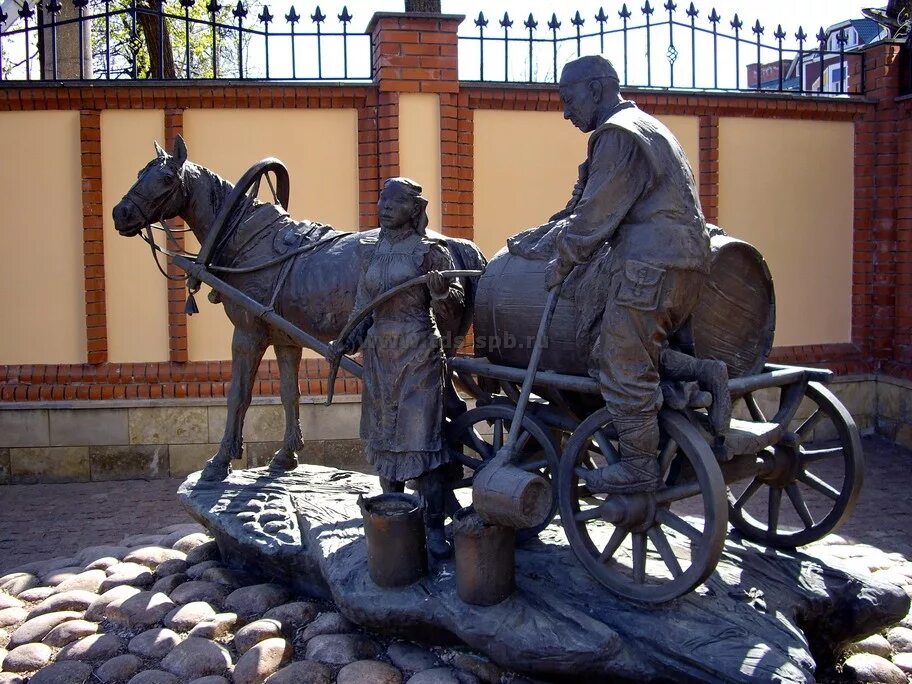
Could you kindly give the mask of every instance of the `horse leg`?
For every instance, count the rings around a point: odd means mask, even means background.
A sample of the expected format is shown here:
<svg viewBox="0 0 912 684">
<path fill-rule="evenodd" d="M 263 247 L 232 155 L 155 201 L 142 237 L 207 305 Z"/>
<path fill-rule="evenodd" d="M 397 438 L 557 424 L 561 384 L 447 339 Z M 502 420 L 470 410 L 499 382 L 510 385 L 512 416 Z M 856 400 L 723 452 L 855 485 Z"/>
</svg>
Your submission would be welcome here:
<svg viewBox="0 0 912 684">
<path fill-rule="evenodd" d="M 295 469 L 299 463 L 295 452 L 303 447 L 303 441 L 300 426 L 299 415 L 300 407 L 299 403 L 300 395 L 298 380 L 300 363 L 302 355 L 302 347 L 290 345 L 274 345 L 280 374 L 280 383 L 281 399 L 284 410 L 285 420 L 285 432 L 282 446 L 275 454 L 269 466 L 270 470 L 278 472 Z"/>
<path fill-rule="evenodd" d="M 231 471 L 230 460 L 241 458 L 243 451 L 243 424 L 245 415 L 251 401 L 253 386 L 258 367 L 266 348 L 266 338 L 265 331 L 256 329 L 250 330 L 235 327 L 232 340 L 232 378 L 228 396 L 226 428 L 217 454 L 208 461 L 200 476 L 201 480 L 219 481 L 225 479 Z"/>
</svg>

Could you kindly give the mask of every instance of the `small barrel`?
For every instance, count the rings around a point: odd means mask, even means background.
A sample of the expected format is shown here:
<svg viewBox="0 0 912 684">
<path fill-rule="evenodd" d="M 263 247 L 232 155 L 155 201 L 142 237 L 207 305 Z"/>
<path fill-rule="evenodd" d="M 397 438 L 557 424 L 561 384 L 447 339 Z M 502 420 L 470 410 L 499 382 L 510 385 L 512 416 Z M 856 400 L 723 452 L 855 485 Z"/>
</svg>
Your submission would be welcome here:
<svg viewBox="0 0 912 684">
<path fill-rule="evenodd" d="M 368 572 L 372 580 L 380 587 L 400 587 L 410 585 L 426 574 L 428 570 L 424 519 L 424 505 L 418 497 L 402 493 L 389 493 L 366 499 L 359 496 L 358 502 L 362 512 L 367 543 Z"/>
<path fill-rule="evenodd" d="M 526 472 L 515 466 L 508 464 L 491 463 L 482 469 L 475 477 L 473 483 L 473 506 L 485 522 L 521 529 L 536 526 L 543 522 L 551 509 L 552 499 L 551 485 L 546 479 L 537 474 Z"/>
<path fill-rule="evenodd" d="M 453 517 L 456 577 L 458 595 L 463 601 L 474 605 L 489 606 L 499 603 L 511 595 L 515 588 L 514 568 L 515 532 L 512 528 L 485 523 L 471 506 L 456 512 Z"/>
</svg>

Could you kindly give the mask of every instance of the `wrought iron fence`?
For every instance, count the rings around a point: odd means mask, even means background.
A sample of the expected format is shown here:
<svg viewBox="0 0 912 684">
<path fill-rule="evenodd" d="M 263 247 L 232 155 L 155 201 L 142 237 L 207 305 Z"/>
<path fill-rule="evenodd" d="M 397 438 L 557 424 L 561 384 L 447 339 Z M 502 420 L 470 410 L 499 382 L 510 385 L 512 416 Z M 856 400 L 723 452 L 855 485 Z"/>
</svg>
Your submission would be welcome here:
<svg viewBox="0 0 912 684">
<path fill-rule="evenodd" d="M 725 18 L 714 8 L 706 15 L 691 2 L 683 11 L 671 0 L 658 7 L 646 0 L 643 6 L 632 11 L 625 2 L 615 13 L 606 13 L 603 7 L 595 15 L 583 17 L 580 12 L 560 19 L 555 11 L 544 24 L 530 13 L 525 20 L 514 20 L 506 11 L 500 20 L 490 20 L 482 11 L 472 23 L 466 22 L 460 35 L 460 77 L 465 80 L 512 82 L 558 82 L 559 67 L 571 59 L 588 54 L 603 54 L 616 65 L 622 85 L 630 87 L 652 87 L 697 90 L 772 91 L 808 94 L 862 94 L 864 90 L 864 54 L 851 45 L 845 27 L 832 34 L 838 49 L 826 49 L 830 36 L 822 27 L 813 39 L 801 26 L 793 35 L 795 44 L 780 24 L 773 31 L 757 22 L 748 27 L 737 14 Z"/>
<path fill-rule="evenodd" d="M 234 5 L 222 5 L 216 0 L 148 0 L 22 0 L 16 23 L 0 33 L 0 81 L 149 79 L 154 80 L 190 79 L 271 80 L 363 80 L 372 78 L 369 35 L 349 30 L 353 17 L 346 5 L 337 16 L 338 25 L 327 31 L 327 18 L 318 5 L 307 21 L 292 5 L 285 15 L 281 31 L 268 5 L 241 0 Z M 0 28 L 10 19 L 0 10 Z"/>
</svg>

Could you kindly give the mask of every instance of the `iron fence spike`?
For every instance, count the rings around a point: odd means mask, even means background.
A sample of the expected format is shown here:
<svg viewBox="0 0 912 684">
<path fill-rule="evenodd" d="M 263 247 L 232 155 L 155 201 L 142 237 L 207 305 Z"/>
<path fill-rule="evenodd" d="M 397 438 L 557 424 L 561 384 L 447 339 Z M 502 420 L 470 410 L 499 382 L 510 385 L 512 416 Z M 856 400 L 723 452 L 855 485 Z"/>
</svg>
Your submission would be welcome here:
<svg viewBox="0 0 912 684">
<path fill-rule="evenodd" d="M 531 11 L 526 21 L 524 21 L 524 26 L 531 31 L 537 29 L 538 23 L 534 18 Z"/>
<path fill-rule="evenodd" d="M 270 12 L 268 6 L 264 5 L 262 10 L 258 17 L 261 23 L 267 24 L 273 21 L 274 17 Z"/>
<path fill-rule="evenodd" d="M 740 19 L 737 13 L 736 13 L 731 23 L 732 28 L 736 31 L 740 30 L 743 26 L 743 22 Z"/>
<path fill-rule="evenodd" d="M 289 12 L 285 16 L 286 20 L 293 25 L 299 21 L 301 17 L 296 11 L 294 5 L 292 5 Z"/>
<path fill-rule="evenodd" d="M 46 9 L 52 14 L 58 14 L 63 7 L 58 0 L 48 0 L 45 5 Z"/>
<path fill-rule="evenodd" d="M 843 27 L 839 32 L 836 37 L 838 44 L 845 45 L 848 41 L 848 36 Z"/>
<path fill-rule="evenodd" d="M 721 21 L 722 17 L 717 13 L 716 8 L 713 8 L 711 13 L 708 19 L 713 25 L 717 24 Z"/>
<path fill-rule="evenodd" d="M 80 8 L 85 8 L 88 4 L 88 0 L 73 0 L 73 4 L 75 8 L 79 9 Z"/>
<path fill-rule="evenodd" d="M 752 32 L 758 35 L 758 36 L 764 33 L 764 27 L 760 25 L 759 19 L 757 19 L 754 26 L 752 28 Z"/>
<path fill-rule="evenodd" d="M 218 0 L 209 0 L 206 6 L 206 10 L 211 14 L 216 14 L 223 9 L 223 6 L 218 3 Z"/>
<path fill-rule="evenodd" d="M 816 37 L 819 42 L 824 43 L 826 42 L 827 38 L 827 36 L 823 27 L 821 26 L 819 31 Z"/>
<path fill-rule="evenodd" d="M 781 40 L 785 38 L 787 34 L 786 33 L 782 28 L 781 24 L 779 24 L 775 33 L 773 34 L 776 39 Z"/>
<path fill-rule="evenodd" d="M 650 0 L 646 0 L 645 5 L 641 9 L 643 14 L 648 16 L 653 14 L 654 10 L 651 5 Z"/>
<path fill-rule="evenodd" d="M 320 24 L 324 22 L 327 16 L 323 14 L 319 5 L 316 8 L 315 13 L 312 15 L 310 17 L 314 23 Z"/>
<path fill-rule="evenodd" d="M 485 17 L 482 11 L 480 11 L 478 16 L 475 20 L 474 24 L 480 28 L 488 27 L 487 26 L 489 22 Z"/>
<path fill-rule="evenodd" d="M 796 39 L 801 42 L 805 41 L 807 39 L 808 35 L 804 32 L 803 27 L 799 26 L 798 32 L 795 35 Z"/>
<path fill-rule="evenodd" d="M 677 5 L 672 1 L 674 0 L 667 0 L 664 5 L 664 8 L 671 13 L 672 13 L 677 10 Z"/>
<path fill-rule="evenodd" d="M 600 7 L 598 14 L 595 17 L 596 21 L 602 24 L 606 23 L 608 21 L 608 17 L 605 14 L 603 7 Z"/>
<path fill-rule="evenodd" d="M 25 19 L 29 19 L 33 17 L 35 13 L 29 4 L 28 0 L 24 0 L 22 7 L 19 9 L 18 14 L 19 17 Z"/>
<path fill-rule="evenodd" d="M 686 14 L 692 18 L 696 18 L 699 14 L 699 10 L 695 6 L 693 2 L 691 2 L 689 7 L 686 11 Z"/>
<path fill-rule="evenodd" d="M 195 0 L 179 0 L 182 7 L 183 7 L 189 10 L 195 3 Z"/>
<path fill-rule="evenodd" d="M 560 28 L 561 22 L 557 20 L 556 13 L 553 13 L 551 18 L 546 26 L 554 31 Z"/>
<path fill-rule="evenodd" d="M 503 18 L 499 22 L 502 27 L 506 29 L 512 27 L 514 22 L 511 20 L 507 12 L 505 12 Z"/>
<path fill-rule="evenodd" d="M 353 17 L 349 12 L 347 5 L 344 5 L 341 14 L 337 15 L 337 17 L 344 25 L 352 21 Z"/>
<path fill-rule="evenodd" d="M 573 18 L 571 18 L 571 23 L 575 26 L 580 27 L 584 25 L 585 19 L 581 15 L 577 10 Z"/>
<path fill-rule="evenodd" d="M 236 7 L 232 11 L 232 13 L 239 21 L 246 17 L 248 13 L 247 8 L 243 5 L 242 0 L 238 0 Z"/>
<path fill-rule="evenodd" d="M 619 17 L 625 20 L 630 18 L 632 15 L 627 6 L 625 2 L 619 12 Z"/>
</svg>

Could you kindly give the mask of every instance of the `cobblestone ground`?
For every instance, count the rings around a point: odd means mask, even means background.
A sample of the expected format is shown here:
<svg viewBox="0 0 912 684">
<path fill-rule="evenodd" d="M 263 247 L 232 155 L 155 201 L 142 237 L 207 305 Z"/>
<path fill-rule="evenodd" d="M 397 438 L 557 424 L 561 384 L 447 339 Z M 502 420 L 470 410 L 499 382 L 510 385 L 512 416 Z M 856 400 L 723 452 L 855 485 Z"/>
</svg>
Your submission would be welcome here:
<svg viewBox="0 0 912 684">
<path fill-rule="evenodd" d="M 368 634 L 347 622 L 331 604 L 297 600 L 279 585 L 254 585 L 256 580 L 225 568 L 218 561 L 214 542 L 181 510 L 174 495 L 178 480 L 0 487 L 0 684 L 83 683 L 87 681 L 174 684 L 199 680 L 208 684 L 242 682 L 349 684 L 361 682 L 470 684 L 474 682 L 530 682 L 505 671 L 479 655 L 460 649 L 429 649 Z M 870 437 L 864 441 L 867 462 L 866 483 L 852 519 L 834 536 L 807 549 L 811 554 L 899 584 L 912 594 L 912 528 L 908 524 L 912 503 L 907 495 L 912 453 Z M 835 671 L 817 674 L 825 681 L 906 683 L 912 670 L 912 619 L 908 615 L 901 624 L 852 646 Z"/>
</svg>

